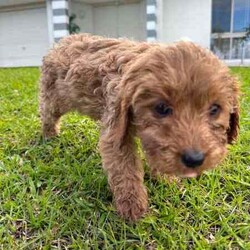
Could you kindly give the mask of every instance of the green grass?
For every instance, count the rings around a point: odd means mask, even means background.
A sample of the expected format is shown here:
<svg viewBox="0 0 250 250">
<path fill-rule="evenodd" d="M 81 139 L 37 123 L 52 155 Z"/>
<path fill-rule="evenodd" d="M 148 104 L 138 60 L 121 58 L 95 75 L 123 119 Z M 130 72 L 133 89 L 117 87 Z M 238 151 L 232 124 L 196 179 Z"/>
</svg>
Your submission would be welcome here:
<svg viewBox="0 0 250 250">
<path fill-rule="evenodd" d="M 220 168 L 205 174 L 199 179 L 183 180 L 181 184 L 171 184 L 161 181 L 153 181 L 147 176 L 145 181 L 147 186 L 150 198 L 150 212 L 145 218 L 135 224 L 126 223 L 116 215 L 112 202 L 112 197 L 107 185 L 107 180 L 101 168 L 101 160 L 97 149 L 98 133 L 98 126 L 87 118 L 72 114 L 65 116 L 62 123 L 62 132 L 60 136 L 48 142 L 42 141 L 37 109 L 37 86 L 39 75 L 39 70 L 35 68 L 24 68 L 20 69 L 0 69 L 0 243 L 1 249 L 250 249 L 250 83 L 250 68 L 234 68 L 233 72 L 243 79 L 241 105 L 242 112 L 241 119 L 241 131 L 239 140 L 235 145 L 230 147 L 230 153 Z"/>
</svg>

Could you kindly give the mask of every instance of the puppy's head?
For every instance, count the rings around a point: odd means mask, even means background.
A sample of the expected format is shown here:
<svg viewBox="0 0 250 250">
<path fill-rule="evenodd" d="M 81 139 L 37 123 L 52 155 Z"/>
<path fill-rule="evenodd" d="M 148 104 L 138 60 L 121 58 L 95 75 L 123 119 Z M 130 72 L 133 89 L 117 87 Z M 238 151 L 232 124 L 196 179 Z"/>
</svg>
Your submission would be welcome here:
<svg viewBox="0 0 250 250">
<path fill-rule="evenodd" d="M 181 42 L 171 46 L 156 46 L 145 53 L 132 64 L 123 78 L 120 111 L 118 121 L 121 144 L 125 140 L 127 128 L 132 122 L 142 143 L 149 164 L 155 174 L 166 174 L 187 177 L 194 177 L 199 175 L 206 169 L 213 168 L 222 160 L 226 153 L 226 145 L 236 139 L 238 132 L 239 113 L 238 100 L 238 87 L 236 79 L 230 75 L 228 68 L 215 57 L 212 53 L 189 42 Z M 130 112 L 132 119 L 127 117 Z"/>
</svg>

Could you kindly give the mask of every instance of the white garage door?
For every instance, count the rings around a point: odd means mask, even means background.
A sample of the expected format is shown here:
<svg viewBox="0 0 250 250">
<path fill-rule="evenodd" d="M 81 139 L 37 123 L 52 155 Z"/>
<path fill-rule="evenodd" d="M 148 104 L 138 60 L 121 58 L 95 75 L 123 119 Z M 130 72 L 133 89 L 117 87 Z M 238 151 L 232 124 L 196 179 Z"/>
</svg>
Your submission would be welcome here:
<svg viewBox="0 0 250 250">
<path fill-rule="evenodd" d="M 34 66 L 41 65 L 41 60 L 43 56 L 49 48 L 49 43 L 46 12 L 45 6 L 34 9 L 20 10 L 16 11 L 0 12 L 0 67 Z"/>
<path fill-rule="evenodd" d="M 93 15 L 94 13 L 94 33 L 100 35 L 112 37 L 126 37 L 131 38 L 137 40 L 145 40 L 146 36 L 146 10 L 145 3 L 146 2 L 142 1 L 134 4 L 114 5 L 100 6 L 94 8 Z"/>
</svg>

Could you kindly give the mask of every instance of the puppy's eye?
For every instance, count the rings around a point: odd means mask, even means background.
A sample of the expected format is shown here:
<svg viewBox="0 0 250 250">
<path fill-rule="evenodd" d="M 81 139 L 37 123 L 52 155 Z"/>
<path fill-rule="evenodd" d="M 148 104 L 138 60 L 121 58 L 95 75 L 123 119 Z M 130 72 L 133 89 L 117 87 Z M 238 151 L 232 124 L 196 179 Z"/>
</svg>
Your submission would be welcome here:
<svg viewBox="0 0 250 250">
<path fill-rule="evenodd" d="M 164 117 L 169 116 L 173 114 L 173 110 L 172 107 L 169 106 L 162 102 L 158 104 L 155 107 L 155 112 L 162 117 Z"/>
<path fill-rule="evenodd" d="M 216 104 L 214 104 L 210 107 L 209 111 L 209 115 L 213 117 L 214 117 L 220 113 L 221 109 L 220 105 Z"/>
</svg>

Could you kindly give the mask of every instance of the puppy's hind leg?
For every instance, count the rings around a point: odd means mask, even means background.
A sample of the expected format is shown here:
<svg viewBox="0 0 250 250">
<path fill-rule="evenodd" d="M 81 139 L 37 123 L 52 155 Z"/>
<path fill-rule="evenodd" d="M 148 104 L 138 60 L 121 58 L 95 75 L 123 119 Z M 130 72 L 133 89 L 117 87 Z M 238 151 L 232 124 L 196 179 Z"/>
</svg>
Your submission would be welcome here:
<svg viewBox="0 0 250 250">
<path fill-rule="evenodd" d="M 60 130 L 60 117 L 68 111 L 68 109 L 66 105 L 65 104 L 65 100 L 59 96 L 59 94 L 56 88 L 55 89 L 55 84 L 49 87 L 42 82 L 46 79 L 42 79 L 40 88 L 39 107 L 40 116 L 42 127 L 43 136 L 47 139 L 55 136 L 59 134 Z"/>
</svg>

